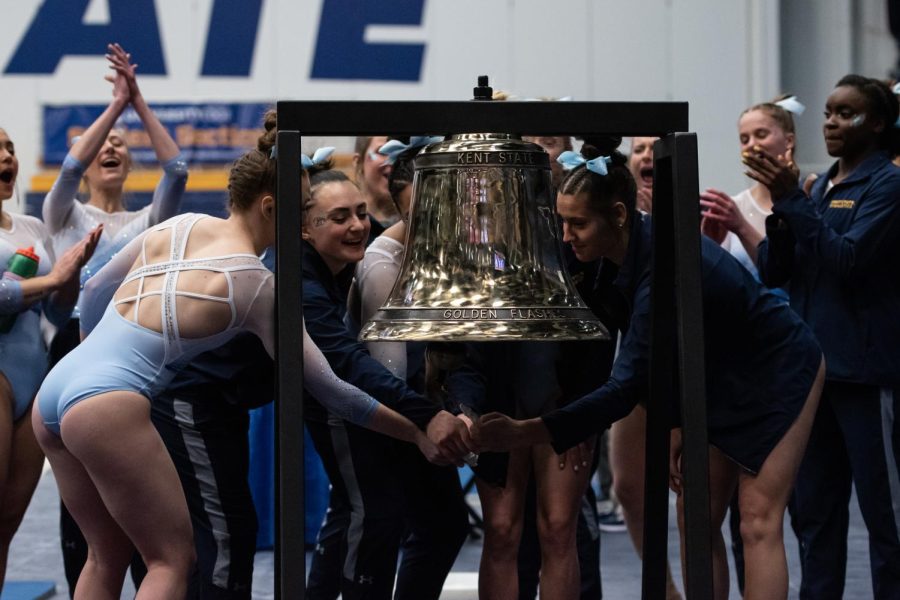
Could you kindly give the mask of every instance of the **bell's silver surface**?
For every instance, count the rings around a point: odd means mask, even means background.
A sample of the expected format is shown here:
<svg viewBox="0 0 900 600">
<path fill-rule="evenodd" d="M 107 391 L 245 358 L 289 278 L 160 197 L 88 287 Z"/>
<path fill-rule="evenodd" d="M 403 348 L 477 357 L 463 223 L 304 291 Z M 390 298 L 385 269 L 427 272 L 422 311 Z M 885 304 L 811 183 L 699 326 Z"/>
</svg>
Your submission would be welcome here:
<svg viewBox="0 0 900 600">
<path fill-rule="evenodd" d="M 464 134 L 424 148 L 416 158 L 406 250 L 398 279 L 386 303 L 360 331 L 361 341 L 435 340 L 452 341 L 609 339 L 608 332 L 581 299 L 565 270 L 551 192 L 548 155 L 537 145 L 508 134 Z"/>
</svg>

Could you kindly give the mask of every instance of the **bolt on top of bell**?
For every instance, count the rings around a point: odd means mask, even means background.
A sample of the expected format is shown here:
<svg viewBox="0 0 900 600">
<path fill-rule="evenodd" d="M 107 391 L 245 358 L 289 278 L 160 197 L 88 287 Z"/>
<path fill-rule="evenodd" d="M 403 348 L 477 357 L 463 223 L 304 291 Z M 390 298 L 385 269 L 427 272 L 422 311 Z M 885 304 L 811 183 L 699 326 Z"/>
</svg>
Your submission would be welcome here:
<svg viewBox="0 0 900 600">
<path fill-rule="evenodd" d="M 538 145 L 523 141 L 519 135 L 506 133 L 468 133 L 449 136 L 446 140 L 424 147 L 416 157 L 406 248 L 398 278 L 386 303 L 360 331 L 361 341 L 439 340 L 453 341 L 609 339 L 607 330 L 581 299 L 566 270 L 551 183 L 548 154 Z M 489 100 L 492 92 L 483 75 L 474 91 L 476 100 Z"/>
</svg>

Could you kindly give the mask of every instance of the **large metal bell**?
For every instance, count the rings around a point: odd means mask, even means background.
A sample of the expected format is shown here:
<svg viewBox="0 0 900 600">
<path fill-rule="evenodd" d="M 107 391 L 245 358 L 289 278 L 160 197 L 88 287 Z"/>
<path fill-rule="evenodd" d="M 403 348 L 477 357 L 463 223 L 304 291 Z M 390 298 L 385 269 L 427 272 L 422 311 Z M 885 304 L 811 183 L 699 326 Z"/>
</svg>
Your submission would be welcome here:
<svg viewBox="0 0 900 600">
<path fill-rule="evenodd" d="M 548 155 L 537 145 L 508 134 L 464 134 L 425 147 L 416 158 L 406 250 L 400 273 L 387 302 L 361 330 L 361 340 L 437 340 L 448 341 L 609 339 L 607 331 L 580 298 L 565 269 L 551 191 Z"/>
</svg>

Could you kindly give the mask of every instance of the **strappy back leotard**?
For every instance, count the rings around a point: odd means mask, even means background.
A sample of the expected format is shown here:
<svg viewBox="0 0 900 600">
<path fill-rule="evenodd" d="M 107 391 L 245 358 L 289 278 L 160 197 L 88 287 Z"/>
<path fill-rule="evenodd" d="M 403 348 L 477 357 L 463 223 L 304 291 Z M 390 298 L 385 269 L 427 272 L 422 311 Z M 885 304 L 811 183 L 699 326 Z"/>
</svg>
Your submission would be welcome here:
<svg viewBox="0 0 900 600">
<path fill-rule="evenodd" d="M 207 215 L 185 214 L 152 228 L 150 234 L 170 229 L 169 255 L 167 260 L 147 264 L 147 234 L 140 240 L 140 262 L 126 277 L 119 288 L 122 293 L 136 287 L 135 293 L 124 295 L 110 302 L 96 327 L 84 342 L 57 364 L 46 378 L 39 392 L 39 408 L 46 425 L 58 434 L 61 421 L 67 411 L 77 403 L 96 395 L 116 390 L 132 391 L 150 398 L 164 388 L 181 366 L 202 352 L 219 346 L 242 330 L 262 331 L 257 321 L 272 317 L 272 274 L 255 255 L 242 253 L 200 258 L 186 258 L 185 253 L 192 227 Z M 226 326 L 196 336 L 207 325 L 201 318 L 190 324 L 179 320 L 178 309 L 183 299 L 227 306 L 228 315 Z M 148 311 L 142 312 L 141 307 L 150 297 L 159 303 L 159 330 L 139 324 Z M 227 293 L 221 297 L 193 289 L 219 274 L 223 277 Z M 179 279 L 187 274 L 197 272 L 208 274 L 205 278 L 190 277 L 185 286 L 180 286 Z M 133 309 L 120 314 L 118 306 L 133 303 Z M 148 285 L 149 281 L 161 278 L 161 286 Z M 184 337 L 184 330 L 191 330 L 196 337 Z"/>
</svg>

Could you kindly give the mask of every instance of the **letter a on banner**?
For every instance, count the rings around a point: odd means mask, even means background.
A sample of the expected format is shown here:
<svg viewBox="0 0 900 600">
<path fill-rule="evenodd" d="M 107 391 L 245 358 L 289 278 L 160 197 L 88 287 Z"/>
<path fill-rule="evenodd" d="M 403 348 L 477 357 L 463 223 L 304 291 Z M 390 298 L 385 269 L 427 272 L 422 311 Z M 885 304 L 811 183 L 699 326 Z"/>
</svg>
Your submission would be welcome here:
<svg viewBox="0 0 900 600">
<path fill-rule="evenodd" d="M 119 42 L 130 52 L 140 59 L 140 73 L 161 75 L 166 73 L 154 0 L 101 0 L 108 2 L 109 23 L 103 24 L 88 24 L 84 22 L 85 16 L 90 0 L 46 0 L 41 5 L 29 28 L 23 37 L 5 70 L 5 74 L 53 74 L 64 56 L 70 55 L 91 56 L 104 56 L 108 42 Z"/>
</svg>

